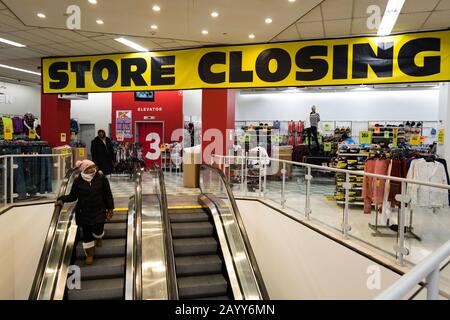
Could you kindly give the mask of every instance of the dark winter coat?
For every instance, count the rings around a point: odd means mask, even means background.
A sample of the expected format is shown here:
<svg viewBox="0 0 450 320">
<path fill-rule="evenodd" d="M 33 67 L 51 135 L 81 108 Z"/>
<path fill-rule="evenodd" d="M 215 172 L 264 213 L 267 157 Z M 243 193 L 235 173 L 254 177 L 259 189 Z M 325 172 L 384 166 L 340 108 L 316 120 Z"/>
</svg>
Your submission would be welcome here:
<svg viewBox="0 0 450 320">
<path fill-rule="evenodd" d="M 78 200 L 75 210 L 75 217 L 77 225 L 89 225 L 89 226 L 97 224 L 105 223 L 106 217 L 106 209 L 114 209 L 114 202 L 108 179 L 100 172 L 98 172 L 90 183 L 84 180 L 80 175 L 73 183 L 71 191 L 69 195 L 63 196 L 58 199 L 64 202 L 73 202 Z"/>
<path fill-rule="evenodd" d="M 97 136 L 91 143 L 91 150 L 92 160 L 99 168 L 104 174 L 108 175 L 112 173 L 114 160 L 114 152 L 112 144 L 110 138 L 106 137 L 106 146 L 102 139 Z"/>
</svg>

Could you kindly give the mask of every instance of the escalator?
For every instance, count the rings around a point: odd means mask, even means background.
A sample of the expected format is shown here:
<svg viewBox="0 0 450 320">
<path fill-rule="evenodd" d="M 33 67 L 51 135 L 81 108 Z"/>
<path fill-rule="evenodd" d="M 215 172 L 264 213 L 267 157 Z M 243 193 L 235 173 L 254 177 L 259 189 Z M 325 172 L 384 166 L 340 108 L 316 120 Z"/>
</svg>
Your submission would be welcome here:
<svg viewBox="0 0 450 320">
<path fill-rule="evenodd" d="M 195 206 L 169 206 L 163 173 L 161 169 L 155 166 L 160 186 L 161 218 L 163 226 L 167 279 L 168 298 L 174 300 L 190 300 L 194 299 L 209 300 L 268 300 L 269 298 L 255 258 L 241 221 L 231 190 L 224 177 L 217 169 L 207 166 L 203 166 L 201 172 L 201 193 L 190 197 Z M 212 177 L 215 185 L 208 184 Z M 176 199 L 177 195 L 171 195 Z"/>
<path fill-rule="evenodd" d="M 71 204 L 64 210 L 56 207 L 54 213 L 29 298 L 33 300 L 120 300 L 137 298 L 139 270 L 136 266 L 138 253 L 140 249 L 140 242 L 138 221 L 141 198 L 140 173 L 136 173 L 135 194 L 129 198 L 124 199 L 128 204 L 128 211 L 115 212 L 111 221 L 105 224 L 104 235 L 102 247 L 95 247 L 94 264 L 89 266 L 85 265 L 85 254 L 82 241 L 78 241 L 81 232 L 75 224 L 74 209 L 75 205 Z M 77 170 L 70 170 L 64 179 L 59 196 L 70 193 L 72 183 L 79 174 Z"/>
<path fill-rule="evenodd" d="M 128 216 L 127 211 L 115 213 L 111 221 L 105 224 L 105 232 L 102 247 L 95 247 L 95 257 L 94 264 L 89 266 L 85 265 L 85 255 L 81 240 L 79 241 L 76 250 L 76 260 L 71 264 L 80 267 L 81 281 L 81 289 L 77 290 L 66 290 L 66 296 L 68 300 L 124 300 L 125 296 L 124 290 L 125 286 L 126 254 L 127 220 Z"/>
<path fill-rule="evenodd" d="M 173 242 L 179 299 L 210 299 L 227 300 L 233 298 L 226 271 L 222 253 L 219 245 L 216 232 L 210 214 L 204 209 L 173 209 L 168 211 L 169 213 Z"/>
</svg>

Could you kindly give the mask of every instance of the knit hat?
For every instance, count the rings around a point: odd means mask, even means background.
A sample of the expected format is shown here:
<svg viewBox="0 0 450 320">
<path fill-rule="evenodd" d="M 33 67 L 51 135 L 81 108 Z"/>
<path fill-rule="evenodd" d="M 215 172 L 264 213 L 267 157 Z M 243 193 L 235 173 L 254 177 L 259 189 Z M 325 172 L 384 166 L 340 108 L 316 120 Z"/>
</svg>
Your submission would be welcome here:
<svg viewBox="0 0 450 320">
<path fill-rule="evenodd" d="M 75 166 L 79 168 L 81 172 L 83 172 L 88 168 L 92 166 L 95 166 L 95 163 L 89 160 L 85 160 L 81 161 L 77 161 Z"/>
</svg>

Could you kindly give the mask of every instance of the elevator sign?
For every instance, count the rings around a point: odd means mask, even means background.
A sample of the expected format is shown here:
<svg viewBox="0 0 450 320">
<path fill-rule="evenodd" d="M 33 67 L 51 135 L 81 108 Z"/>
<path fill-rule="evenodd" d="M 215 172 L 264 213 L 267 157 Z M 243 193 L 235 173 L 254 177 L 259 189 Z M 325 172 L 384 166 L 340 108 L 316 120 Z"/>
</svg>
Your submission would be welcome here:
<svg viewBox="0 0 450 320">
<path fill-rule="evenodd" d="M 382 37 L 360 37 L 336 39 L 228 46 L 208 47 L 182 50 L 87 56 L 51 58 L 42 59 L 43 93 L 75 93 L 129 91 L 226 88 L 280 87 L 348 85 L 450 81 L 450 31 L 435 32 L 415 33 Z"/>
</svg>

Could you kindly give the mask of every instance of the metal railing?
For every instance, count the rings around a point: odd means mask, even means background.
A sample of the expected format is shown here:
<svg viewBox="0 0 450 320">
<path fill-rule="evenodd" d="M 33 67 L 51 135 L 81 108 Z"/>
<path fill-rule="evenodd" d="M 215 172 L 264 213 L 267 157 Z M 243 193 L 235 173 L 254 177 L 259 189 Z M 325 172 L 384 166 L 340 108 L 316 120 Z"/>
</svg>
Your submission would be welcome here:
<svg viewBox="0 0 450 320">
<path fill-rule="evenodd" d="M 166 263 L 167 277 L 167 291 L 169 300 L 179 300 L 175 260 L 174 253 L 170 219 L 168 211 L 168 204 L 164 174 L 162 170 L 158 165 L 154 165 L 153 169 L 157 174 L 158 179 L 159 183 L 159 188 L 160 194 L 158 195 L 160 199 L 160 203 L 162 223 L 163 227 L 162 227 L 164 247 Z"/>
<path fill-rule="evenodd" d="M 450 241 L 449 241 L 433 253 L 425 260 L 416 266 L 409 272 L 402 277 L 390 287 L 383 292 L 383 293 L 376 297 L 376 300 L 400 300 L 410 293 L 417 285 L 421 283 L 422 279 L 426 278 L 427 300 L 438 300 L 439 296 L 439 282 L 440 268 L 441 264 L 447 260 L 450 255 Z"/>
<path fill-rule="evenodd" d="M 349 239 L 351 227 L 349 221 L 350 206 L 349 195 L 352 189 L 350 182 L 350 176 L 356 176 L 377 179 L 401 184 L 401 193 L 396 195 L 396 199 L 400 204 L 398 221 L 397 242 L 394 248 L 397 258 L 398 263 L 402 266 L 406 265 L 405 257 L 410 254 L 405 245 L 406 234 L 405 236 L 406 223 L 405 219 L 410 209 L 411 199 L 407 194 L 408 185 L 415 185 L 444 190 L 447 192 L 450 190 L 450 185 L 440 184 L 424 181 L 412 180 L 403 178 L 349 170 L 311 164 L 297 162 L 267 157 L 231 156 L 223 156 L 215 155 L 212 160 L 221 168 L 225 175 L 230 172 L 229 168 L 231 164 L 240 165 L 241 169 L 240 187 L 235 193 L 239 194 L 239 190 L 242 195 L 260 198 L 264 198 L 267 188 L 267 165 L 264 161 L 270 161 L 272 165 L 277 164 L 281 171 L 280 204 L 282 208 L 286 208 L 286 183 L 287 177 L 286 166 L 294 166 L 302 168 L 305 173 L 304 177 L 306 182 L 305 201 L 303 211 L 306 219 L 311 220 L 312 215 L 311 200 L 312 192 L 313 170 L 326 171 L 332 173 L 337 173 L 345 175 L 345 183 L 342 184 L 345 191 L 344 204 L 342 217 L 341 232 L 344 239 Z M 252 161 L 259 164 L 259 172 L 258 187 L 256 191 L 251 193 L 247 192 L 247 162 Z"/>
<path fill-rule="evenodd" d="M 64 178 L 67 169 L 73 167 L 73 162 L 72 153 L 67 154 L 22 154 L 0 155 L 0 166 L 2 174 L 1 181 L 2 183 L 1 188 L 3 189 L 2 196 L 3 200 L 0 206 L 7 207 L 14 204 L 18 195 L 14 192 L 16 188 L 15 171 L 19 169 L 19 166 L 16 162 L 20 159 L 27 159 L 37 158 L 35 159 L 49 158 L 52 162 L 52 171 L 56 169 L 56 177 L 53 177 L 53 172 L 51 173 L 52 177 L 51 179 L 52 185 L 56 180 L 56 184 L 52 186 L 54 190 L 58 190 Z M 56 193 L 49 193 L 52 195 L 56 195 Z"/>
<path fill-rule="evenodd" d="M 50 260 L 55 237 L 58 230 L 58 227 L 61 216 L 62 206 L 56 206 L 51 219 L 49 229 L 44 244 L 34 279 L 30 292 L 29 299 L 34 300 L 40 299 L 41 292 L 46 269 L 48 268 L 48 264 Z M 78 168 L 73 168 L 67 172 L 63 180 L 57 196 L 58 197 L 65 195 L 69 191 L 68 187 L 78 174 Z M 56 288 L 56 282 L 50 284 L 50 288 L 48 295 L 52 297 Z M 63 256 L 58 257 L 58 266 L 54 266 L 54 272 L 59 269 Z M 67 220 L 71 221 L 71 214 Z"/>
</svg>

